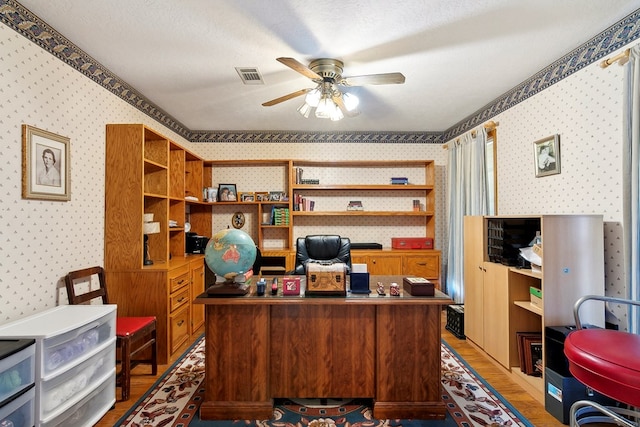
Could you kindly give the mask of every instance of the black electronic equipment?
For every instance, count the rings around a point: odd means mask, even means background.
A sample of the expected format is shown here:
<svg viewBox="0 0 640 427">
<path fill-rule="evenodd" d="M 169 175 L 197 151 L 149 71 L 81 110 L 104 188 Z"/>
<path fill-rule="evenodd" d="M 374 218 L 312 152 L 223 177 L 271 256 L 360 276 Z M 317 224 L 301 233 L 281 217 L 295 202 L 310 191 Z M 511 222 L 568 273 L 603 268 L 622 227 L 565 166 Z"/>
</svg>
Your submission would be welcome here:
<svg viewBox="0 0 640 427">
<path fill-rule="evenodd" d="M 186 235 L 186 253 L 195 254 L 204 254 L 206 246 L 209 240 L 209 237 L 197 235 L 197 233 L 193 232 L 187 232 Z"/>
</svg>

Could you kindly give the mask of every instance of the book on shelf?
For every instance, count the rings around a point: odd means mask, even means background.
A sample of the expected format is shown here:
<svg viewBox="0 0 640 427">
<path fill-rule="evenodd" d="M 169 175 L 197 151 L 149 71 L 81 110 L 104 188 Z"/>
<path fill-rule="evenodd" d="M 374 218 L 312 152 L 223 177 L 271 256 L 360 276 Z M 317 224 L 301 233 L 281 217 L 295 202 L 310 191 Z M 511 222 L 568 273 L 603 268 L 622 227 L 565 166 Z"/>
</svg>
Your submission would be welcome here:
<svg viewBox="0 0 640 427">
<path fill-rule="evenodd" d="M 320 183 L 319 179 L 301 179 L 300 182 L 300 184 L 305 184 L 309 185 L 309 184 L 313 185 L 317 185 Z"/>
<path fill-rule="evenodd" d="M 347 210 L 350 211 L 360 211 L 364 210 L 361 201 L 350 201 L 347 207 Z"/>
<path fill-rule="evenodd" d="M 408 185 L 408 178 L 406 177 L 391 177 L 391 181 L 390 179 L 392 185 Z"/>
</svg>

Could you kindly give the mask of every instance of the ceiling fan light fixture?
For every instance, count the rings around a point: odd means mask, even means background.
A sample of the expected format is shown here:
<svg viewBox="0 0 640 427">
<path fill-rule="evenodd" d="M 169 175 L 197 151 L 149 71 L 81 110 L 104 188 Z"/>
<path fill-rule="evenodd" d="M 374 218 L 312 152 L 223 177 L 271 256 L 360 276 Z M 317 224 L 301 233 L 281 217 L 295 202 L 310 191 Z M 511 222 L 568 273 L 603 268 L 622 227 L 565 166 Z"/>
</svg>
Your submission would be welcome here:
<svg viewBox="0 0 640 427">
<path fill-rule="evenodd" d="M 350 93 L 346 92 L 342 94 L 343 100 L 345 107 L 349 112 L 353 111 L 357 108 L 359 104 L 359 100 L 358 97 Z"/>
<path fill-rule="evenodd" d="M 333 101 L 329 98 L 324 97 L 320 100 L 315 112 L 315 116 L 319 118 L 330 118 L 334 111 L 337 107 Z"/>
<path fill-rule="evenodd" d="M 338 106 L 334 104 L 334 108 L 335 107 L 330 117 L 330 120 L 333 121 L 338 121 L 344 118 L 344 115 Z"/>
<path fill-rule="evenodd" d="M 313 107 L 306 102 L 302 104 L 297 110 L 303 117 L 308 118 L 309 118 L 312 111 L 314 107 Z"/>
<path fill-rule="evenodd" d="M 317 107 L 320 101 L 322 95 L 320 85 L 314 89 L 307 94 L 305 98 L 305 102 L 312 107 Z"/>
</svg>

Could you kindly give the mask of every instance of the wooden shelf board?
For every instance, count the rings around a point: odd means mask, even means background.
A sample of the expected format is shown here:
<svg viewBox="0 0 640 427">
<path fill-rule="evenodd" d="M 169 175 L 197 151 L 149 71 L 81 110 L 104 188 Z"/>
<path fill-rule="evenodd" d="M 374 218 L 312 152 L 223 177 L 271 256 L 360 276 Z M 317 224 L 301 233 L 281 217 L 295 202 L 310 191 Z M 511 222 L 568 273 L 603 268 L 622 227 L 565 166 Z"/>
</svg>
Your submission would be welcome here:
<svg viewBox="0 0 640 427">
<path fill-rule="evenodd" d="M 533 304 L 529 301 L 514 301 L 515 305 L 531 312 L 537 314 L 541 316 L 543 315 L 543 309 Z"/>
<path fill-rule="evenodd" d="M 305 184 L 295 184 L 291 186 L 295 190 L 394 190 L 392 191 L 401 190 L 429 190 L 435 187 L 431 185 L 403 185 L 381 184 L 377 185 L 365 184 L 337 185 L 306 184 Z"/>
<path fill-rule="evenodd" d="M 429 211 L 293 211 L 289 214 L 296 216 L 433 216 L 433 213 Z"/>
</svg>

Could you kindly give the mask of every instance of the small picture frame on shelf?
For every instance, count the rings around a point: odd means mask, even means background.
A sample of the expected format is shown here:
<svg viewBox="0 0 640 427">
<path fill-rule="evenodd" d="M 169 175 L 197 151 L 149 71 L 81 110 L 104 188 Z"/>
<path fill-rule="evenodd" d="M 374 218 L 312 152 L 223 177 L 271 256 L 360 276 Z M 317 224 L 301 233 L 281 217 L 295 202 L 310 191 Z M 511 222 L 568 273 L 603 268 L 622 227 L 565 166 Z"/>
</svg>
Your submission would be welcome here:
<svg viewBox="0 0 640 427">
<path fill-rule="evenodd" d="M 237 201 L 237 192 L 235 184 L 219 184 L 218 191 L 218 195 L 217 200 L 220 202 L 233 202 Z"/>
<path fill-rule="evenodd" d="M 558 134 L 557 134 L 539 140 L 534 142 L 534 147 L 535 177 L 542 177 L 560 173 L 560 139 Z"/>
<path fill-rule="evenodd" d="M 274 201 L 278 202 L 279 201 L 283 201 L 284 193 L 280 191 L 270 191 L 269 194 L 269 201 Z"/>
<path fill-rule="evenodd" d="M 251 192 L 242 192 L 241 195 L 241 201 L 244 202 L 254 202 L 255 200 L 255 193 Z"/>
<path fill-rule="evenodd" d="M 264 202 L 269 201 L 269 193 L 267 192 L 255 192 L 255 201 L 260 202 Z"/>
</svg>

